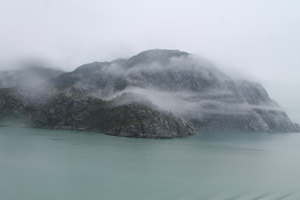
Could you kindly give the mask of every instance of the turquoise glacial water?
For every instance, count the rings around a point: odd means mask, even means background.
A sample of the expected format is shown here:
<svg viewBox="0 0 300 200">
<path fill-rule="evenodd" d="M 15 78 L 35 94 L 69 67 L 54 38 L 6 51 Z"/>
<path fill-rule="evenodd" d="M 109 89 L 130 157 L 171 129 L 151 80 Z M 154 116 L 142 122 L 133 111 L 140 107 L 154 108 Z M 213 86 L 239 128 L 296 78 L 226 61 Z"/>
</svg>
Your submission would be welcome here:
<svg viewBox="0 0 300 200">
<path fill-rule="evenodd" d="M 222 132 L 201 132 L 196 136 L 186 138 L 165 140 L 153 139 L 140 139 L 116 137 L 93 133 L 53 130 L 31 129 L 0 127 L 0 200 L 108 200 L 112 199 L 129 200 L 189 200 L 212 199 L 216 200 L 251 199 L 271 200 L 278 199 L 300 199 L 300 134 L 278 134 L 256 133 Z"/>
</svg>

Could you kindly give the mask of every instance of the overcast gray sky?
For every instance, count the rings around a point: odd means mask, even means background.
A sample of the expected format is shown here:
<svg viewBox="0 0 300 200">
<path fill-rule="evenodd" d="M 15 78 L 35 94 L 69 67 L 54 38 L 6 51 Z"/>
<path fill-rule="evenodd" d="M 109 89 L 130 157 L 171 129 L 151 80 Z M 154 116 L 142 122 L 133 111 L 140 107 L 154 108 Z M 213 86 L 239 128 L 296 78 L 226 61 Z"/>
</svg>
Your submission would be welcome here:
<svg viewBox="0 0 300 200">
<path fill-rule="evenodd" d="M 138 0 L 25 0 L 0 0 L 0 62 L 3 68 L 8 61 L 29 57 L 38 57 L 52 62 L 56 65 L 70 70 L 86 62 L 110 60 L 119 57 L 127 57 L 144 50 L 156 48 L 177 49 L 200 55 L 216 62 L 221 65 L 224 70 L 230 72 L 234 69 L 262 83 L 267 89 L 272 97 L 284 107 L 294 121 L 300 122 L 300 81 L 299 77 L 300 67 L 300 0 L 294 0 Z"/>
</svg>

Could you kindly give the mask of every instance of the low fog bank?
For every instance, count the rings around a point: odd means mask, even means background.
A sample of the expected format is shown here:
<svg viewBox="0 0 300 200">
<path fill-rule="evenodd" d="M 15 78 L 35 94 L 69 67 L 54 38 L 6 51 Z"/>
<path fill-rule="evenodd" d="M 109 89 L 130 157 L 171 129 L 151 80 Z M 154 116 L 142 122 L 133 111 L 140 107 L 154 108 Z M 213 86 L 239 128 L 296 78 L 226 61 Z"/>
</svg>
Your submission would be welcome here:
<svg viewBox="0 0 300 200">
<path fill-rule="evenodd" d="M 219 90 L 213 90 L 199 93 L 190 91 L 170 92 L 149 88 L 144 88 L 133 87 L 125 89 L 125 90 L 105 99 L 110 100 L 122 95 L 129 93 L 138 94 L 150 100 L 153 104 L 158 106 L 160 109 L 172 112 L 175 114 L 182 116 L 186 116 L 192 113 L 198 113 L 197 117 L 205 116 L 207 114 L 213 114 L 236 115 L 244 115 L 248 114 L 251 110 L 256 109 L 270 111 L 284 111 L 284 109 L 273 104 L 259 105 L 252 105 L 246 102 L 242 103 L 229 103 L 218 99 L 220 96 L 228 94 L 227 92 Z M 131 102 L 139 101 L 132 96 Z M 131 101 L 127 98 L 125 104 Z"/>
<path fill-rule="evenodd" d="M 30 88 L 33 90 L 39 90 L 43 86 L 50 84 L 49 80 L 54 78 L 66 72 L 56 67 L 50 66 L 49 64 L 31 61 L 23 62 L 19 62 L 12 64 L 8 65 L 7 64 L 5 68 L 1 68 L 0 75 L 0 88 L 5 88 L 17 86 L 19 87 Z"/>
</svg>

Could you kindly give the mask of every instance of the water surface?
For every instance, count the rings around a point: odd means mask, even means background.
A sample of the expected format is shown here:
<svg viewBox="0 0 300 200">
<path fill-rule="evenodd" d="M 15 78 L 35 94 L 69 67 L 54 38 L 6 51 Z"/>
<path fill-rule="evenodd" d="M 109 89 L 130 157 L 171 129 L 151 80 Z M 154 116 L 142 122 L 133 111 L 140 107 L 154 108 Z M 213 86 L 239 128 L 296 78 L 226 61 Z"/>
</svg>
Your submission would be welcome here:
<svg viewBox="0 0 300 200">
<path fill-rule="evenodd" d="M 116 199 L 136 200 L 149 199 L 161 200 L 234 199 L 266 199 L 300 199 L 300 134 L 278 134 L 256 133 L 222 132 L 201 132 L 196 136 L 186 138 L 166 140 L 125 138 L 93 133 L 53 130 L 14 128 L 0 127 L 0 199 L 7 200 L 103 200 Z"/>
</svg>

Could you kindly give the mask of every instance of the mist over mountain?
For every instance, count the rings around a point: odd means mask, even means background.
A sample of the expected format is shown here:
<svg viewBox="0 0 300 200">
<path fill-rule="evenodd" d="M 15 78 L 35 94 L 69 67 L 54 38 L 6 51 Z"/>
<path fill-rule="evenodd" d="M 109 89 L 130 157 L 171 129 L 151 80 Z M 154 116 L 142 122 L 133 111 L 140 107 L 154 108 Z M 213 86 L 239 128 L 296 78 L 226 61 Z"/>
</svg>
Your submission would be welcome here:
<svg viewBox="0 0 300 200">
<path fill-rule="evenodd" d="M 0 88 L 4 88 L 16 86 L 23 86 L 34 87 L 37 85 L 43 84 L 51 79 L 56 77 L 61 74 L 65 72 L 64 71 L 56 69 L 51 68 L 47 68 L 39 65 L 26 65 L 19 69 L 1 71 L 0 74 Z"/>
<path fill-rule="evenodd" d="M 245 80 L 240 80 L 222 72 L 211 62 L 182 51 L 154 49 L 142 52 L 128 59 L 119 59 L 109 62 L 96 62 L 83 65 L 71 72 L 65 73 L 48 73 L 50 81 L 43 94 L 23 93 L 18 89 L 2 89 L 2 94 L 0 98 L 1 116 L 13 113 L 14 117 L 25 119 L 32 127 L 39 127 L 97 131 L 114 135 L 137 137 L 180 137 L 194 134 L 191 124 L 195 129 L 222 130 L 239 130 L 261 132 L 295 132 L 300 130 L 298 125 L 293 123 L 282 109 L 268 94 L 261 84 Z M 2 87 L 18 85 L 14 84 L 6 85 L 2 83 Z M 10 102 L 16 102 L 12 105 L 7 106 Z M 31 100 L 26 102 L 26 98 Z"/>
<path fill-rule="evenodd" d="M 280 106 L 270 98 L 266 91 L 261 84 L 244 80 L 233 79 L 229 76 L 218 70 L 216 66 L 204 59 L 198 58 L 185 52 L 174 50 L 160 50 L 156 49 L 143 52 L 126 60 L 122 59 L 110 62 L 97 62 L 81 66 L 72 72 L 64 74 L 53 80 L 59 88 L 77 87 L 103 99 L 110 99 L 123 93 L 130 92 L 141 94 L 146 96 L 147 98 L 161 109 L 170 111 L 192 122 L 196 128 L 215 129 L 237 129 L 257 131 L 294 131 L 295 127 Z"/>
</svg>

